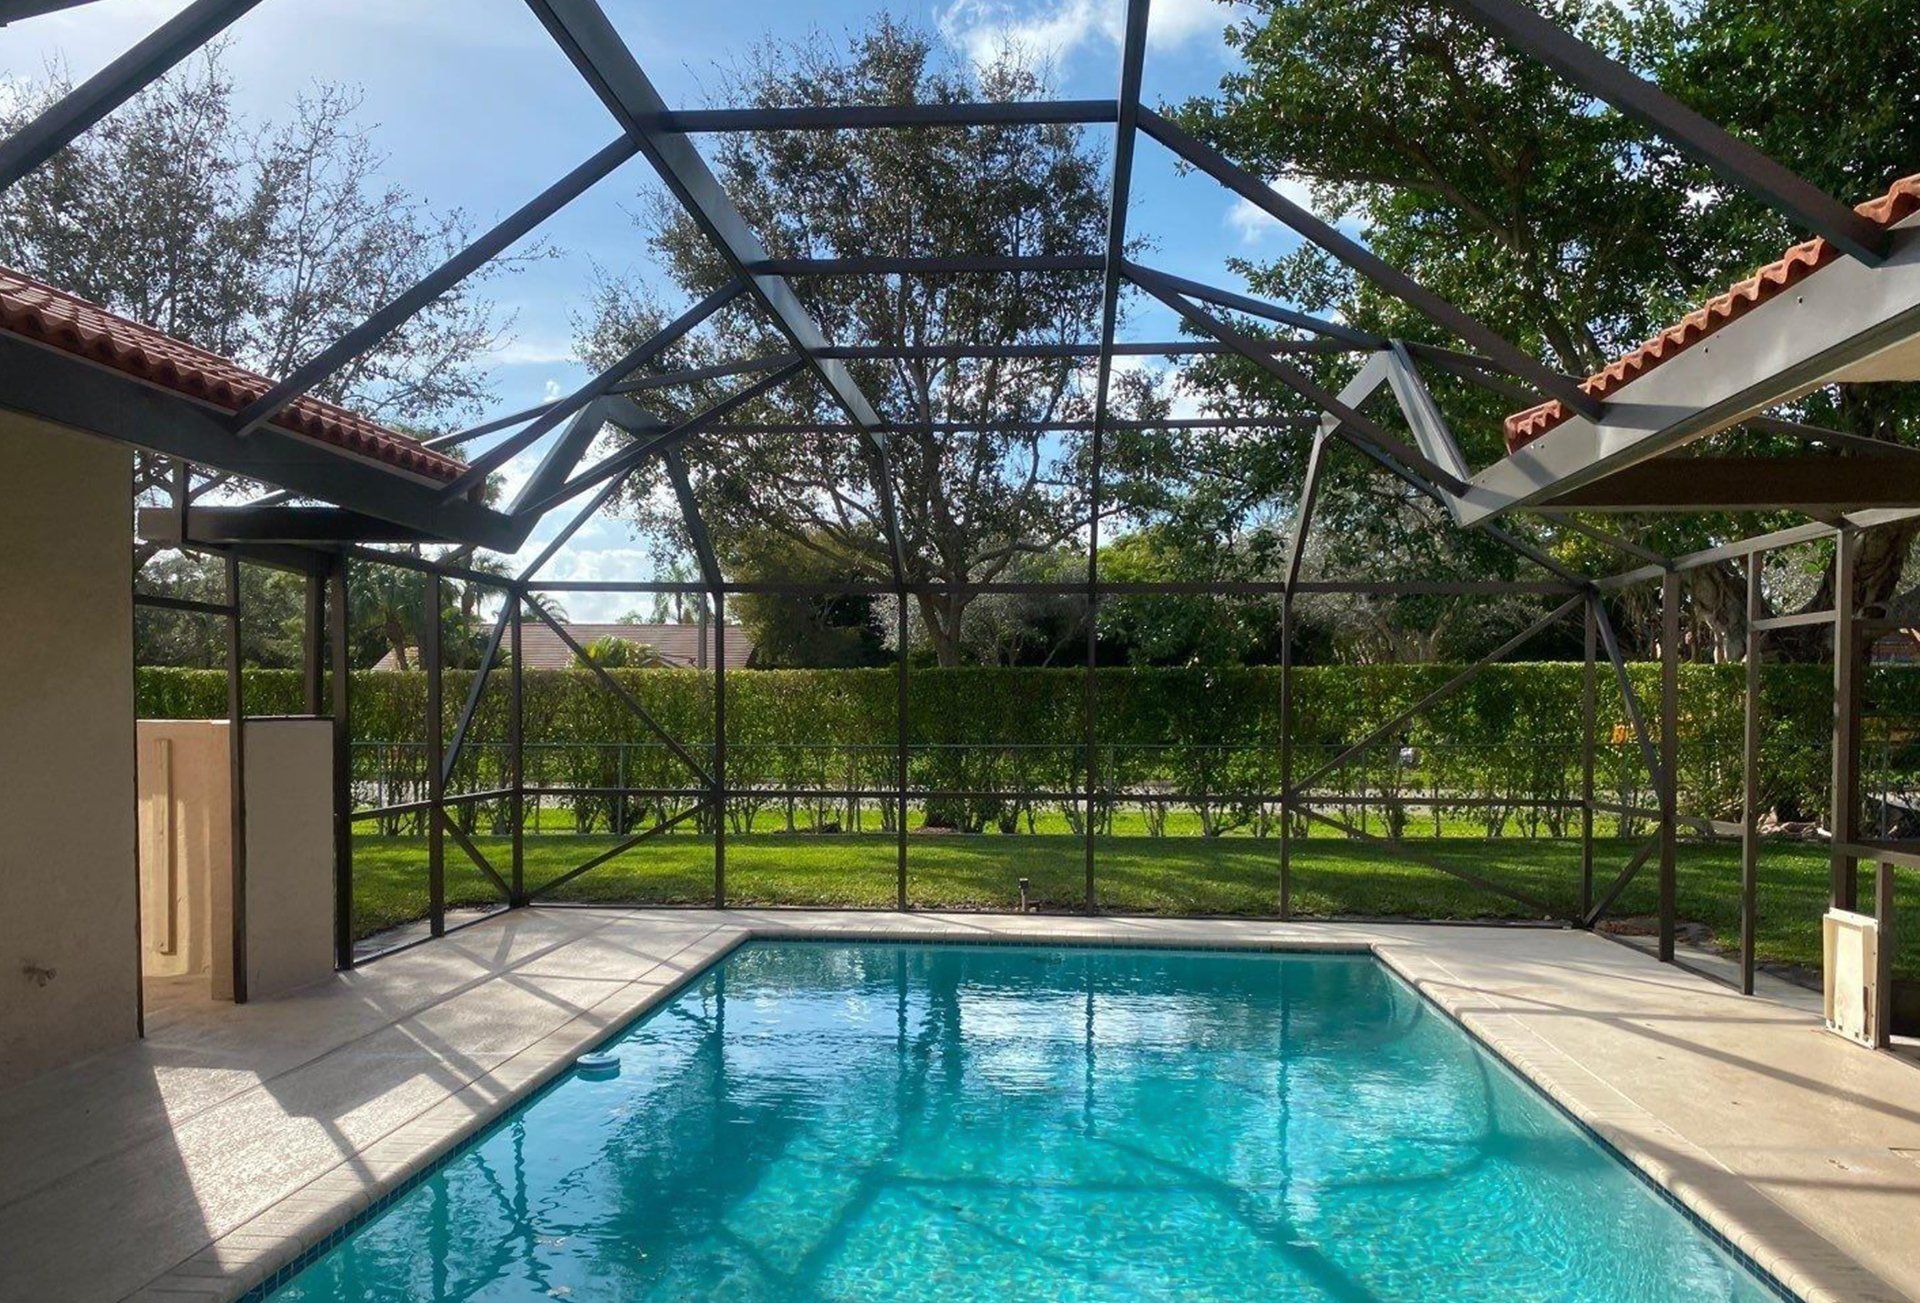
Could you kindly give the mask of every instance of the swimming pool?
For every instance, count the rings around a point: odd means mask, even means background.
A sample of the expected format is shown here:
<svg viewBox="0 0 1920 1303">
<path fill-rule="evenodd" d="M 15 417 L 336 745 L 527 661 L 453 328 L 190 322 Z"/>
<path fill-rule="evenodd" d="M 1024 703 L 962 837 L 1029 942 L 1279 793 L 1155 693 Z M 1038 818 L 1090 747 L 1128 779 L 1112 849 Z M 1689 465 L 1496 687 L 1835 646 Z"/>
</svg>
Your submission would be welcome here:
<svg viewBox="0 0 1920 1303">
<path fill-rule="evenodd" d="M 603 1081 L 570 1074 L 505 1117 L 276 1290 L 276 1300 L 469 1299 L 677 1300 L 902 1299 L 1298 1299 L 1759 1300 L 1779 1297 L 1691 1221 L 1369 955 L 781 942 L 744 945 L 610 1043 L 621 1072 Z"/>
</svg>

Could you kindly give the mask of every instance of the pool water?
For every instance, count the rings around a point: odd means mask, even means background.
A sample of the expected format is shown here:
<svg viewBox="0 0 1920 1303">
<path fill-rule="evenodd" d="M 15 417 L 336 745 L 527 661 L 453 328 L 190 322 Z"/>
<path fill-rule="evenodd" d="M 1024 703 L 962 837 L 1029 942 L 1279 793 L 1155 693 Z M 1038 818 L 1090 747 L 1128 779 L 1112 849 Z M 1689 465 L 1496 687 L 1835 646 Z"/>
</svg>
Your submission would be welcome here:
<svg viewBox="0 0 1920 1303">
<path fill-rule="evenodd" d="M 759 942 L 736 951 L 609 1045 L 622 1070 L 607 1081 L 571 1075 L 513 1112 L 280 1288 L 276 1300 L 877 1300 L 1756 1300 L 1777 1298 L 1691 1222 L 1370 956 Z"/>
</svg>

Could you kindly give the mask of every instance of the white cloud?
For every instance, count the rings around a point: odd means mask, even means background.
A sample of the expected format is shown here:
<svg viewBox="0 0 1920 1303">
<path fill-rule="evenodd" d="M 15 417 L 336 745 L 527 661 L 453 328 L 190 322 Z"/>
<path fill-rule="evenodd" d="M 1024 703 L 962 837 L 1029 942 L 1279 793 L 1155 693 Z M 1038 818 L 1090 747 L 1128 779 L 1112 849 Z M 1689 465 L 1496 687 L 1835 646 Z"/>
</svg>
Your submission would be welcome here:
<svg viewBox="0 0 1920 1303">
<path fill-rule="evenodd" d="M 1280 221 L 1245 197 L 1237 197 L 1228 208 L 1225 218 L 1227 224 L 1237 235 L 1243 246 L 1256 246 L 1276 235 L 1285 235 L 1289 230 Z M 1267 184 L 1275 193 L 1310 212 L 1314 211 L 1311 190 L 1308 182 L 1296 177 L 1285 177 Z"/>
<path fill-rule="evenodd" d="M 1037 5 L 1024 0 L 953 0 L 937 13 L 940 31 L 979 65 L 989 63 L 1009 49 L 1046 63 L 1059 63 L 1082 48 L 1097 43 L 1118 49 L 1124 38 L 1125 0 L 1043 0 Z M 1150 11 L 1148 47 L 1169 51 L 1201 38 L 1217 40 L 1238 14 L 1239 6 L 1215 0 L 1159 0 Z"/>
<path fill-rule="evenodd" d="M 1238 4 L 1224 4 L 1217 0 L 1158 0 L 1151 8 L 1149 28 L 1149 47 L 1172 49 L 1198 38 L 1218 38 L 1231 24 L 1242 16 L 1242 6 Z"/>
<path fill-rule="evenodd" d="M 488 354 L 488 359 L 496 365 L 551 365 L 578 362 L 578 354 L 571 341 L 555 339 L 526 339 L 514 338 L 507 341 Z"/>
<path fill-rule="evenodd" d="M 579 546 L 585 530 L 543 569 L 541 579 L 551 581 L 601 582 L 613 581 L 644 582 L 654 577 L 654 565 L 648 549 L 631 546 Z M 634 608 L 648 609 L 652 595 L 621 592 L 569 592 L 555 594 L 571 622 L 611 622 Z"/>
</svg>

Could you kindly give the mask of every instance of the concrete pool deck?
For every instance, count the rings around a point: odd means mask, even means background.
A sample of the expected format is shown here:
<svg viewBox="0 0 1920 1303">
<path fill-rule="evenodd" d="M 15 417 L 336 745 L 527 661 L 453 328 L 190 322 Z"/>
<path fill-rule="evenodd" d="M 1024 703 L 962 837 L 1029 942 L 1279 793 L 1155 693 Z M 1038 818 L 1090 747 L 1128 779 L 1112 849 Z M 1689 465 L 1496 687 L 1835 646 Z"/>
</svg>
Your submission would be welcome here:
<svg viewBox="0 0 1920 1303">
<path fill-rule="evenodd" d="M 0 1093 L 0 1300 L 230 1299 L 259 1282 L 562 1069 L 585 1047 L 667 996 L 744 938 L 930 939 L 1370 949 L 1797 1293 L 1810 1300 L 1920 1299 L 1920 1069 L 1830 1036 L 1803 1009 L 1735 994 L 1628 948 L 1581 932 L 1528 928 L 842 912 L 532 909 L 505 914 L 294 994 L 245 1006 L 183 1005 L 151 1020 L 148 1039 Z"/>
</svg>

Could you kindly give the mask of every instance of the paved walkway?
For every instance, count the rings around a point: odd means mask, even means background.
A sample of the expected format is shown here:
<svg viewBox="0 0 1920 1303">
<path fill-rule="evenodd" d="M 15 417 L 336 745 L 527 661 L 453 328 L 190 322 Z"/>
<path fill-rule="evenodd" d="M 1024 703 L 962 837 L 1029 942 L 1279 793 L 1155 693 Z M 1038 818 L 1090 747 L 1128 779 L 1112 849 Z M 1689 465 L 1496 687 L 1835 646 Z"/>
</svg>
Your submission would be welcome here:
<svg viewBox="0 0 1920 1303">
<path fill-rule="evenodd" d="M 1556 930 L 964 915 L 535 909 L 517 911 L 278 1000 L 171 1010 L 145 1041 L 0 1094 L 0 1300 L 226 1299 L 248 1288 L 570 1062 L 581 1049 L 661 999 L 748 935 L 1029 939 L 1156 944 L 1373 947 L 1374 951 L 1807 1299 L 1920 1299 L 1920 1069 L 1827 1035 L 1804 1010 L 1735 994 L 1601 938 Z"/>
</svg>

